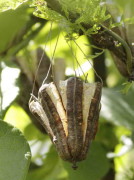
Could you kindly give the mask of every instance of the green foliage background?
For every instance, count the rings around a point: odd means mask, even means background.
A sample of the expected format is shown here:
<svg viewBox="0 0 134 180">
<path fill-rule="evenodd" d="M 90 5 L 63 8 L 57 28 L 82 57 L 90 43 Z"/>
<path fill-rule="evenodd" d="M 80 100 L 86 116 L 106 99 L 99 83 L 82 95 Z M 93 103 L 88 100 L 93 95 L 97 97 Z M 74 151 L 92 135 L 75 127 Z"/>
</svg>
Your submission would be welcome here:
<svg viewBox="0 0 134 180">
<path fill-rule="evenodd" d="M 120 75 L 115 66 L 110 53 L 105 50 L 107 74 L 107 87 L 103 88 L 102 99 L 102 108 L 99 121 L 99 129 L 95 140 L 91 145 L 88 156 L 86 160 L 78 164 L 79 167 L 77 171 L 72 170 L 71 166 L 68 162 L 63 162 L 58 156 L 48 136 L 40 131 L 31 121 L 31 118 L 17 102 L 17 97 L 23 88 L 23 84 L 19 83 L 21 71 L 26 73 L 29 78 L 37 67 L 35 52 L 39 46 L 45 48 L 47 55 L 51 60 L 59 32 L 61 31 L 55 54 L 55 58 L 63 58 L 66 65 L 66 71 L 68 68 L 70 73 L 65 76 L 71 76 L 72 71 L 78 69 L 76 62 L 73 69 L 74 58 L 71 51 L 72 48 L 76 55 L 80 65 L 87 63 L 87 59 L 75 44 L 70 42 L 71 49 L 66 42 L 68 33 L 76 32 L 73 35 L 77 43 L 88 57 L 92 58 L 95 56 L 91 53 L 92 47 L 89 43 L 88 39 L 85 35 L 78 38 L 77 30 L 81 29 L 80 24 L 82 21 L 94 25 L 90 30 L 90 34 L 98 32 L 97 25 L 110 18 L 106 13 L 106 9 L 100 7 L 100 1 L 96 0 L 87 1 L 85 0 L 70 1 L 60 0 L 67 17 L 68 15 L 68 9 L 73 12 L 82 14 L 75 24 L 67 20 L 63 17 L 47 9 L 45 14 L 41 13 L 45 10 L 38 5 L 35 12 L 35 2 L 27 1 L 28 2 L 14 0 L 10 1 L 0 1 L 0 62 L 0 92 L 1 96 L 0 137 L 0 180 L 76 180 L 101 180 L 113 169 L 115 176 L 115 180 L 134 180 L 134 166 L 133 161 L 134 157 L 133 153 L 134 149 L 133 143 L 134 139 L 133 133 L 134 129 L 134 104 L 133 99 L 134 89 L 133 85 L 127 94 L 122 94 L 123 84 L 126 80 Z M 114 16 L 117 17 L 117 12 L 113 5 L 118 6 L 119 16 L 125 19 L 125 23 L 133 24 L 133 16 L 134 0 L 127 1 L 117 0 L 112 0 L 113 4 L 108 4 L 110 1 L 105 1 Z M 94 82 L 94 73 L 92 67 L 87 70 L 83 68 L 84 72 L 89 74 L 87 79 L 91 82 Z M 49 20 L 42 22 L 42 19 L 38 18 L 35 20 L 33 17 L 33 11 L 36 16 Z M 14 60 L 16 57 L 24 65 L 20 67 Z M 50 20 L 56 20 L 51 29 L 51 24 Z M 28 94 L 28 89 L 25 89 L 25 94 L 30 97 L 30 93 Z M 14 77 L 12 73 L 17 71 L 19 73 Z M 11 88 L 9 78 L 14 82 Z M 14 92 L 16 92 L 11 100 L 9 97 Z M 30 162 L 30 150 L 33 154 Z M 127 30 L 129 39 L 131 32 Z M 126 7 L 130 7 L 128 14 Z M 82 8 L 87 8 L 84 12 Z M 58 27 L 62 24 L 62 29 Z M 18 87 L 18 91 L 14 90 Z M 66 33 L 62 31 L 65 29 Z M 128 15 L 130 12 L 131 16 Z"/>
</svg>

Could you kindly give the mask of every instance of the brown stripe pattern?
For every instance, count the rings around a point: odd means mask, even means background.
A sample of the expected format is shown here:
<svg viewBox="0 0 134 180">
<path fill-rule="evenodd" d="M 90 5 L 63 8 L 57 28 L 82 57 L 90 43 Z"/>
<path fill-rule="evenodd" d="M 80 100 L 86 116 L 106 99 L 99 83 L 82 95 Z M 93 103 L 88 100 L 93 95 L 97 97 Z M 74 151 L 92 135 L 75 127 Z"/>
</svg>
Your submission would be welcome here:
<svg viewBox="0 0 134 180">
<path fill-rule="evenodd" d="M 86 133 L 85 142 L 82 143 L 84 143 L 83 146 L 82 152 L 79 160 L 84 160 L 86 157 L 89 147 L 90 144 L 95 137 L 97 131 L 98 123 L 99 114 L 100 110 L 99 108 L 101 95 L 101 91 L 102 87 L 101 83 L 97 83 L 93 98 L 92 99 L 89 109 L 89 113 L 87 121 L 87 128 Z"/>
<path fill-rule="evenodd" d="M 71 158 L 68 147 L 67 142 L 66 136 L 64 130 L 61 120 L 55 106 L 54 105 L 54 104 L 51 99 L 47 93 L 45 88 L 40 91 L 39 95 L 41 102 L 43 108 L 49 120 L 50 126 L 52 130 L 54 135 L 53 139 L 53 143 L 55 144 L 59 154 L 62 158 L 62 159 L 67 160 L 71 159 Z"/>
<path fill-rule="evenodd" d="M 67 105 L 66 109 L 68 122 L 68 143 L 71 153 L 72 157 L 75 159 L 78 157 L 82 149 L 83 140 L 82 125 L 83 118 L 82 117 L 82 100 L 83 82 L 78 79 L 73 77 L 69 79 L 68 78 L 67 85 Z"/>
<path fill-rule="evenodd" d="M 29 107 L 31 111 L 37 118 L 46 130 L 55 146 L 58 152 L 59 156 L 63 159 L 73 163 L 73 167 L 75 170 L 76 166 L 75 165 L 77 161 L 85 160 L 90 144 L 95 137 L 97 131 L 99 114 L 100 108 L 100 104 L 102 84 L 101 83 L 89 84 L 91 83 L 86 84 L 79 79 L 80 78 L 72 77 L 68 79 L 63 84 L 64 91 L 60 94 L 57 89 L 55 85 L 51 86 L 52 83 L 47 84 L 42 86 L 39 91 L 39 95 L 38 99 L 32 99 L 29 104 Z M 90 100 L 87 106 L 84 104 L 85 100 L 83 100 L 84 94 L 84 88 L 90 88 L 86 90 L 89 92 L 89 96 L 88 100 Z M 85 105 L 88 111 L 87 118 L 83 118 L 83 106 L 86 112 Z M 60 106 L 56 105 L 59 100 Z M 66 116 L 63 118 L 62 113 Z M 62 96 L 62 93 L 64 94 L 64 99 Z M 86 120 L 86 126 L 83 126 L 85 123 Z M 53 87 L 55 90 L 51 91 Z M 65 100 L 63 104 L 63 99 Z M 59 109 L 57 109 L 60 108 L 60 112 Z"/>
</svg>

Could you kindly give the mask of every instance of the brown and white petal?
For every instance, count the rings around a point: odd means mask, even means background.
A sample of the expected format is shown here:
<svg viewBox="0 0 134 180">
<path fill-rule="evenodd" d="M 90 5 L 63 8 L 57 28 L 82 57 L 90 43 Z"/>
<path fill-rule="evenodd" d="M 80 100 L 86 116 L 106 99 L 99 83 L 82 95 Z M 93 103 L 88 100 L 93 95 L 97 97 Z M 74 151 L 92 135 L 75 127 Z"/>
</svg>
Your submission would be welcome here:
<svg viewBox="0 0 134 180">
<path fill-rule="evenodd" d="M 30 111 L 36 116 L 47 132 L 50 136 L 52 141 L 55 145 L 59 155 L 62 159 L 73 163 L 73 168 L 76 169 L 76 162 L 78 161 L 85 160 L 90 144 L 95 137 L 97 131 L 99 114 L 100 110 L 100 103 L 102 84 L 100 83 L 85 83 L 80 79 L 76 77 L 71 77 L 65 81 L 61 81 L 59 85 L 59 92 L 56 87 L 56 86 L 53 82 L 51 83 L 42 85 L 39 91 L 38 99 L 32 99 L 29 104 Z"/>
<path fill-rule="evenodd" d="M 39 99 L 42 106 L 49 120 L 50 126 L 53 132 L 54 136 L 54 143 L 56 146 L 58 152 L 61 158 L 65 160 L 71 160 L 71 157 L 68 146 L 67 141 L 65 129 L 63 125 L 63 123 L 65 126 L 66 121 L 66 117 L 63 111 L 64 111 L 63 107 L 61 103 L 60 97 L 56 88 L 55 86 L 54 88 L 54 84 L 47 84 L 49 85 L 42 86 L 39 92 Z M 63 119 L 64 120 L 64 124 L 63 121 Z M 62 116 L 63 114 L 64 116 Z"/>
</svg>

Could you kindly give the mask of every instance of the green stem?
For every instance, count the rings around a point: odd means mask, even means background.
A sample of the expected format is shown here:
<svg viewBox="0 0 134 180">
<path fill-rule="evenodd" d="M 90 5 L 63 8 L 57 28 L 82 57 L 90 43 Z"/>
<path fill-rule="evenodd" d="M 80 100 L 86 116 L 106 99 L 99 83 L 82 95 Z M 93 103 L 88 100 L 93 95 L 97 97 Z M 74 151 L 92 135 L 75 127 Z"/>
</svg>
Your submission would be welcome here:
<svg viewBox="0 0 134 180">
<path fill-rule="evenodd" d="M 1 77 L 2 69 L 1 60 L 0 62 L 0 121 L 2 118 L 2 106 L 3 102 L 2 89 L 2 85 L 1 87 L 2 83 L 1 85 L 2 80 Z"/>
<path fill-rule="evenodd" d="M 101 27 L 103 27 L 106 32 L 107 32 L 113 37 L 121 43 L 124 48 L 126 52 L 127 60 L 126 65 L 127 63 L 127 69 L 129 74 L 131 75 L 132 71 L 132 54 L 130 49 L 128 45 L 124 39 L 123 39 L 117 34 L 103 25 L 101 23 Z"/>
</svg>

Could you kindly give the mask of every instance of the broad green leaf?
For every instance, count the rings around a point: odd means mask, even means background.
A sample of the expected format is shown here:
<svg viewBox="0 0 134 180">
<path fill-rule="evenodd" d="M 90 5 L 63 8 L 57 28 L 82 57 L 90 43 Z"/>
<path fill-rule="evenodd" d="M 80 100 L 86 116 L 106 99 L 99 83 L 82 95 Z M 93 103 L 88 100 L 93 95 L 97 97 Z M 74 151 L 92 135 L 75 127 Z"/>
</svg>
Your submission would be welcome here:
<svg viewBox="0 0 134 180">
<path fill-rule="evenodd" d="M 106 152 L 105 150 L 100 143 L 94 142 L 91 145 L 88 155 L 86 160 L 79 163 L 78 164 L 78 168 L 77 170 L 73 170 L 70 163 L 63 162 L 64 166 L 68 173 L 68 179 L 71 180 L 97 180 L 102 178 L 108 172 L 110 165 L 108 159 L 106 157 Z"/>
<path fill-rule="evenodd" d="M 1 23 L 0 30 L 0 53 L 3 52 L 10 47 L 13 42 L 12 41 L 16 34 L 18 33 L 19 36 L 19 32 L 27 22 L 30 18 L 28 10 L 29 10 L 27 5 L 23 5 L 21 6 L 15 10 L 10 10 L 0 13 L 0 25 Z"/>
<path fill-rule="evenodd" d="M 12 126 L 3 121 L 0 121 L 0 180 L 25 180 L 28 170 L 30 162 L 30 159 L 31 155 L 29 146 L 26 140 L 20 131 Z"/>
<path fill-rule="evenodd" d="M 134 128 L 134 106 L 133 95 L 134 91 L 133 89 L 129 90 L 128 94 L 124 95 L 121 93 L 119 89 L 103 89 L 103 93 L 101 103 L 102 101 L 102 105 L 101 116 L 112 123 L 116 125 L 120 125 L 130 129 L 133 130 Z"/>
<path fill-rule="evenodd" d="M 20 5 L 23 3 L 24 3 L 29 0 L 1 0 L 0 3 L 0 12 L 3 11 L 10 9 L 15 9 Z"/>
</svg>

